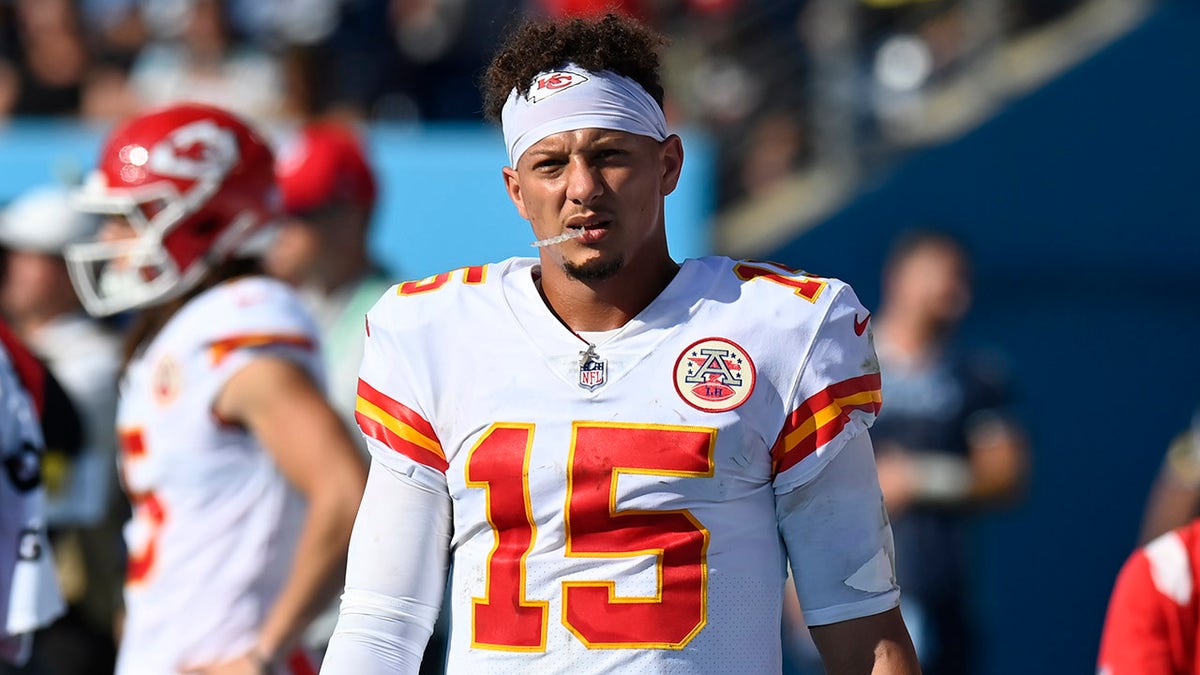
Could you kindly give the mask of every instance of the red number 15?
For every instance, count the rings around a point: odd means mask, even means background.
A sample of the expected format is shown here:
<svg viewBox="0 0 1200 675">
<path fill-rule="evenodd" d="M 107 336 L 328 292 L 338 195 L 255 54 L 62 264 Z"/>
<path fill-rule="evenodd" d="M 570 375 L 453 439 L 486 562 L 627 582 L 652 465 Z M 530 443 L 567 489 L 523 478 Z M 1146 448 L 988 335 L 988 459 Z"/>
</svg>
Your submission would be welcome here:
<svg viewBox="0 0 1200 675">
<path fill-rule="evenodd" d="M 617 481 L 621 474 L 697 477 L 712 476 L 715 430 L 704 428 L 576 422 L 568 462 L 565 528 L 567 558 L 621 558 L 654 555 L 657 559 L 657 593 L 650 597 L 618 597 L 614 581 L 563 581 L 563 625 L 589 648 L 650 648 L 681 649 L 706 625 L 708 531 L 687 511 L 616 509 Z M 488 560 L 485 597 L 473 599 L 473 647 L 514 651 L 544 651 L 546 644 L 548 602 L 526 596 L 526 561 L 538 532 L 533 518 L 528 479 L 534 425 L 496 423 L 484 435 L 468 456 L 466 475 L 469 486 L 487 490 L 487 516 L 497 538 Z"/>
</svg>

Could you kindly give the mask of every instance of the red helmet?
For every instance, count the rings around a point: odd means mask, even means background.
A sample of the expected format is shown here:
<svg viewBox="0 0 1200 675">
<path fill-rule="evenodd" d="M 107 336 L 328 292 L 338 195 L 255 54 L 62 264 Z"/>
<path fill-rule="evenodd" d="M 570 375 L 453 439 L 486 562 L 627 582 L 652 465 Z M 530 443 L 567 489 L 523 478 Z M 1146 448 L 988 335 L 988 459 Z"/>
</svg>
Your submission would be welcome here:
<svg viewBox="0 0 1200 675">
<path fill-rule="evenodd" d="M 256 235 L 277 218 L 279 199 L 272 151 L 266 142 L 237 116 L 218 108 L 197 104 L 177 104 L 141 114 L 116 127 L 104 144 L 97 168 L 73 198 L 80 211 L 125 216 L 138 235 L 134 238 L 74 245 L 65 252 L 73 282 L 88 312 L 98 316 L 159 303 L 178 296 L 193 288 L 211 267 L 248 248 Z"/>
</svg>

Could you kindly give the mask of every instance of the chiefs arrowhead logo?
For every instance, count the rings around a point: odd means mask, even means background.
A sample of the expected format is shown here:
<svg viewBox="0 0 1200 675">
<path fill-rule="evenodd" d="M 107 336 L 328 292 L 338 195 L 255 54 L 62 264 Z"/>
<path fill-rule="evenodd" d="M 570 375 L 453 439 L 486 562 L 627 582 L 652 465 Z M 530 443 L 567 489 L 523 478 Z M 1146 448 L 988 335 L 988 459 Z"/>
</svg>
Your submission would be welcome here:
<svg viewBox="0 0 1200 675">
<path fill-rule="evenodd" d="M 147 168 L 157 174 L 178 178 L 196 180 L 202 177 L 223 178 L 238 161 L 239 153 L 236 135 L 233 131 L 219 126 L 211 120 L 200 120 L 179 127 L 152 148 L 149 153 Z"/>
<path fill-rule="evenodd" d="M 563 71 L 556 71 L 541 74 L 533 81 L 526 99 L 531 103 L 536 103 L 552 95 L 588 81 L 588 77 L 579 73 Z"/>
</svg>

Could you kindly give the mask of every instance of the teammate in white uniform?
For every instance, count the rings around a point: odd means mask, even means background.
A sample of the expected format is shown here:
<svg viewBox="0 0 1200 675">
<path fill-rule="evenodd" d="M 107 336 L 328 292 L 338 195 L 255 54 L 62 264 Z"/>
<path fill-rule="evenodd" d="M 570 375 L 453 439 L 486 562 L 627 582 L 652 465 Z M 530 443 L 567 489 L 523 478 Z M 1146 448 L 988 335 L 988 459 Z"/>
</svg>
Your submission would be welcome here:
<svg viewBox="0 0 1200 675">
<path fill-rule="evenodd" d="M 126 614 L 117 666 L 118 674 L 250 672 L 312 672 L 313 666 L 291 650 L 307 623 L 337 591 L 350 526 L 361 492 L 364 471 L 353 442 L 322 395 L 323 379 L 316 328 L 294 293 L 284 283 L 257 275 L 257 262 L 245 257 L 252 238 L 273 216 L 275 183 L 271 150 L 239 119 L 216 108 L 179 104 L 136 117 L 113 131 L 102 152 L 99 170 L 77 197 L 82 208 L 123 216 L 109 220 L 97 241 L 67 249 L 72 279 L 89 313 L 102 314 L 133 308 L 141 310 L 131 333 L 130 359 L 122 379 L 117 418 L 123 484 L 135 509 L 126 531 L 129 558 L 125 597 Z"/>
<path fill-rule="evenodd" d="M 920 672 L 899 611 L 890 536 L 866 431 L 880 406 L 878 366 L 867 330 L 869 315 L 846 284 L 771 265 L 712 257 L 675 263 L 667 253 L 663 205 L 683 166 L 681 141 L 666 131 L 657 76 L 656 35 L 612 15 L 599 21 L 524 25 L 501 47 L 486 76 L 488 111 L 502 120 L 511 165 L 503 170 L 509 197 L 532 226 L 541 256 L 458 270 L 394 287 L 369 313 L 357 415 L 374 460 L 353 537 L 341 615 L 322 670 L 329 673 L 414 672 L 438 609 L 448 568 L 451 618 L 449 673 L 777 673 L 781 670 L 780 611 L 786 564 L 793 566 L 804 611 L 830 674 Z"/>
</svg>

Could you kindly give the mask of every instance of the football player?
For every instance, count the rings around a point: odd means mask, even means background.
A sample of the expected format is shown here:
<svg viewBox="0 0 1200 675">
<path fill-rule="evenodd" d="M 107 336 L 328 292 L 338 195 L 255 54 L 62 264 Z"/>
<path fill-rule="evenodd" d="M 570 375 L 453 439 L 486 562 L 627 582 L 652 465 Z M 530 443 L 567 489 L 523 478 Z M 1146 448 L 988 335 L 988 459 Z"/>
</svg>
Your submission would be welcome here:
<svg viewBox="0 0 1200 675">
<path fill-rule="evenodd" d="M 920 671 L 898 607 L 890 537 L 867 431 L 879 407 L 879 374 L 863 308 L 847 284 L 774 265 L 710 257 L 675 262 L 668 252 L 663 204 L 681 176 L 683 144 L 666 126 L 658 74 L 659 35 L 611 14 L 603 19 L 524 23 L 494 55 L 484 82 L 487 111 L 501 123 L 510 161 L 502 173 L 508 195 L 535 235 L 538 255 L 456 270 L 395 286 L 370 311 L 356 414 L 374 458 L 352 542 L 341 615 L 322 669 L 328 673 L 414 673 L 437 614 L 448 569 L 451 617 L 447 670 L 458 673 L 779 673 L 782 669 L 780 616 L 786 565 L 791 561 L 803 609 L 829 673 L 915 673 Z"/>
<path fill-rule="evenodd" d="M 1097 666 L 1097 675 L 1169 675 L 1197 672 L 1200 596 L 1197 592 L 1197 581 L 1200 570 L 1200 519 L 1195 519 L 1157 537 L 1132 553 L 1121 568 L 1111 593 L 1102 633 Z"/>
<path fill-rule="evenodd" d="M 75 198 L 79 208 L 109 216 L 95 241 L 72 246 L 66 252 L 73 283 L 87 310 L 95 316 L 134 310 L 117 412 L 122 482 L 135 512 L 125 531 L 129 556 L 117 673 L 232 672 L 302 672 L 313 667 L 293 646 L 309 620 L 337 593 L 350 529 L 366 475 L 353 441 L 322 394 L 323 378 L 316 327 L 288 285 L 260 274 L 257 257 L 265 245 L 255 238 L 274 220 L 279 200 L 271 148 L 240 119 L 222 110 L 195 104 L 179 104 L 138 115 L 115 128 L 102 148 L 98 167 Z"/>
</svg>

